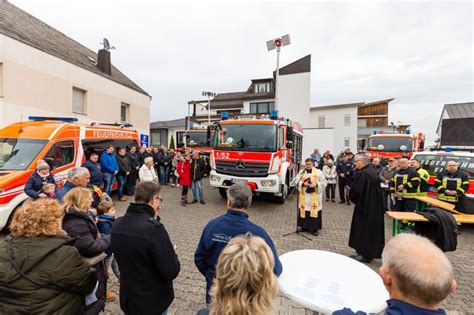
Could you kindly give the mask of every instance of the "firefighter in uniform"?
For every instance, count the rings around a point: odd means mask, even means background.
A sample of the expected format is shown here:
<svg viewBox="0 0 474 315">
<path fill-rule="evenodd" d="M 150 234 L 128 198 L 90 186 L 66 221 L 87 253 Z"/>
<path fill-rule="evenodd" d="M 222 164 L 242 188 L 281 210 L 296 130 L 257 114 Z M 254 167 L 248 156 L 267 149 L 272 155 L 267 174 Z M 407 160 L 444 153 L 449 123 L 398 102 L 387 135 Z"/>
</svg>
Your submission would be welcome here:
<svg viewBox="0 0 474 315">
<path fill-rule="evenodd" d="M 392 195 L 396 199 L 395 204 L 395 211 L 414 211 L 416 207 L 416 200 L 413 198 L 417 196 L 418 187 L 420 184 L 420 178 L 417 172 L 409 167 L 409 161 L 406 157 L 399 160 L 399 170 L 395 174 L 390 184 L 390 191 Z"/>
<path fill-rule="evenodd" d="M 435 181 L 435 183 L 438 193 L 438 199 L 455 205 L 457 210 L 457 205 L 460 198 L 464 195 L 467 190 L 469 186 L 469 182 L 467 177 L 465 174 L 458 170 L 458 166 L 456 162 L 451 160 L 446 163 L 446 169 L 439 174 L 438 175 Z"/>
<path fill-rule="evenodd" d="M 423 197 L 427 197 L 428 195 L 428 186 L 429 174 L 427 170 L 423 169 L 420 165 L 420 161 L 416 159 L 412 159 L 411 161 L 410 159 L 410 167 L 413 169 L 417 172 L 420 179 L 420 183 L 417 190 L 417 196 Z M 426 203 L 417 200 L 416 203 L 416 210 L 419 211 L 423 211 L 426 207 Z"/>
</svg>

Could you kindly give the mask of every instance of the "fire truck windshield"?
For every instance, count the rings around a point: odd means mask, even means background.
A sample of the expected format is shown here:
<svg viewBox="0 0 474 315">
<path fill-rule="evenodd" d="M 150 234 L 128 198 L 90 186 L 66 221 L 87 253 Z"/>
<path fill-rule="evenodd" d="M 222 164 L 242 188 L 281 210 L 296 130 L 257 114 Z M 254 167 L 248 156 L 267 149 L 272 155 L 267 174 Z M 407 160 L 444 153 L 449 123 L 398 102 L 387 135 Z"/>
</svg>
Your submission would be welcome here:
<svg viewBox="0 0 474 315">
<path fill-rule="evenodd" d="M 239 151 L 266 151 L 271 152 L 276 150 L 277 129 L 275 125 L 255 124 L 228 124 L 222 125 L 222 129 L 220 132 L 216 132 L 216 147 Z"/>
<path fill-rule="evenodd" d="M 368 138 L 368 150 L 386 152 L 413 152 L 413 139 L 409 137 L 379 137 L 373 136 Z"/>
<path fill-rule="evenodd" d="M 33 160 L 44 147 L 48 140 L 27 139 L 17 138 L 0 138 L 0 171 L 19 170 L 24 170 L 30 165 Z"/>
</svg>

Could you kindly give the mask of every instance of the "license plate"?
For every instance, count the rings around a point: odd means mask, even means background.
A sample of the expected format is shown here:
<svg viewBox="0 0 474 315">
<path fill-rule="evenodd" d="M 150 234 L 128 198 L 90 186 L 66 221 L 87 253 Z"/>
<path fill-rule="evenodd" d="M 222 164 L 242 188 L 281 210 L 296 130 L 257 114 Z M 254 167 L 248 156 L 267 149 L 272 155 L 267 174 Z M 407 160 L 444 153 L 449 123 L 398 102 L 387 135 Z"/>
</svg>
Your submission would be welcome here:
<svg viewBox="0 0 474 315">
<path fill-rule="evenodd" d="M 244 179 L 237 179 L 233 178 L 232 180 L 231 178 L 231 182 L 235 184 L 236 183 L 245 183 L 248 181 Z"/>
</svg>

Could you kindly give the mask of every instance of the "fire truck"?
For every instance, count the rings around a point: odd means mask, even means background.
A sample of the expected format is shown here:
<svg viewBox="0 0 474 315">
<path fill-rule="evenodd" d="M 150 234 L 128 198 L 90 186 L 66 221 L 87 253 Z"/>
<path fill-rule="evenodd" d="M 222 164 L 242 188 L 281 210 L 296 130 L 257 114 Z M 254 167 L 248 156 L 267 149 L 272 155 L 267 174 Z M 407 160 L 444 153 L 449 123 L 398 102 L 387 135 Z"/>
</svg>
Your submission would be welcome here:
<svg viewBox="0 0 474 315">
<path fill-rule="evenodd" d="M 302 144 L 303 136 L 302 129 L 299 124 L 283 118 L 274 113 L 270 115 L 242 115 L 232 119 L 228 119 L 227 113 L 223 113 L 220 122 L 214 124 L 214 148 L 211 155 L 211 162 L 210 185 L 219 189 L 220 194 L 224 197 L 226 196 L 226 189 L 235 183 L 247 183 L 257 195 L 272 195 L 278 203 L 284 203 L 290 189 L 296 186 L 298 174 L 302 160 Z"/>
<path fill-rule="evenodd" d="M 373 135 L 369 136 L 367 148 L 367 155 L 371 158 L 380 157 L 384 158 L 395 157 L 400 157 L 405 155 L 411 157 L 414 152 L 420 152 L 424 150 L 425 136 L 423 133 L 411 134 L 409 130 L 405 133 L 384 133 L 375 131 Z"/>
<path fill-rule="evenodd" d="M 59 117 L 40 117 L 34 116 L 28 121 L 17 122 L 0 129 L 0 230 L 10 223 L 15 209 L 23 203 L 28 197 L 24 192 L 25 185 L 32 173 L 35 172 L 38 160 L 43 160 L 49 164 L 57 184 L 61 185 L 67 178 L 68 172 L 71 168 L 81 166 L 93 152 L 100 154 L 105 150 L 108 145 L 112 145 L 116 148 L 123 147 L 128 149 L 132 146 L 138 146 L 140 139 L 139 133 L 129 125 L 91 123 L 90 125 L 77 123 L 77 118 Z"/>
</svg>

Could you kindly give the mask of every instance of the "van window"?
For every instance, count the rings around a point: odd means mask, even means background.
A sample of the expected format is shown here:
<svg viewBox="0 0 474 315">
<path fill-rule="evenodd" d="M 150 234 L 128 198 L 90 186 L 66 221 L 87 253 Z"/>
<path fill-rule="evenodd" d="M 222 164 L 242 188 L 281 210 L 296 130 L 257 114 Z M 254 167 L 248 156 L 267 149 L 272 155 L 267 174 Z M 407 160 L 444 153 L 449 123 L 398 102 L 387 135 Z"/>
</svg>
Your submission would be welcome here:
<svg viewBox="0 0 474 315">
<path fill-rule="evenodd" d="M 0 171 L 22 170 L 26 170 L 27 168 L 47 143 L 47 140 L 43 140 L 19 138 L 0 138 Z"/>
<path fill-rule="evenodd" d="M 132 145 L 138 148 L 138 142 L 135 140 L 122 140 L 100 139 L 101 140 L 95 139 L 85 139 L 87 140 L 82 140 L 82 144 L 86 160 L 89 158 L 92 152 L 99 153 L 99 157 L 103 151 L 105 151 L 107 146 L 113 145 L 117 153 L 119 147 L 125 147 L 128 152 Z"/>
<path fill-rule="evenodd" d="M 44 158 L 45 161 L 50 165 L 52 169 L 55 169 L 69 164 L 74 161 L 75 152 L 74 145 L 74 141 L 70 140 L 65 141 L 61 141 L 54 144 Z"/>
<path fill-rule="evenodd" d="M 470 179 L 474 179 L 474 157 L 466 156 L 445 155 L 427 154 L 419 154 L 414 157 L 419 160 L 420 160 L 422 167 L 427 170 L 429 174 L 435 176 L 444 170 L 448 161 L 452 160 L 457 162 L 460 170 L 464 172 Z"/>
</svg>

